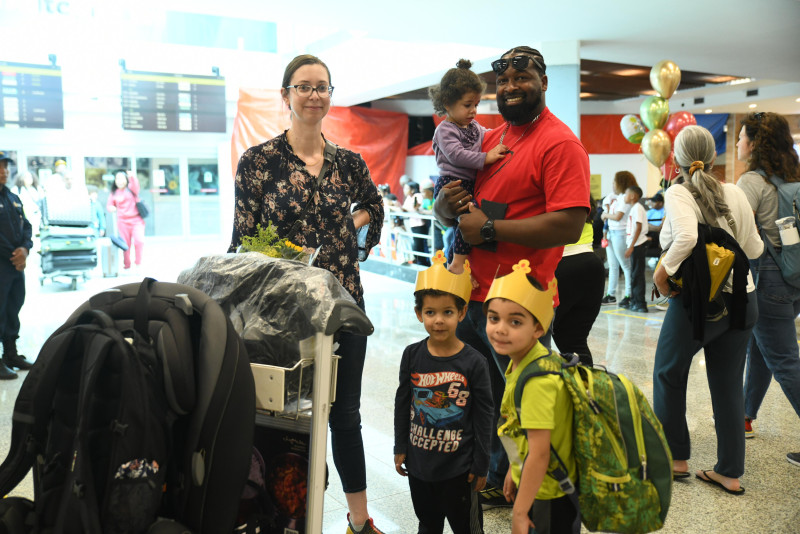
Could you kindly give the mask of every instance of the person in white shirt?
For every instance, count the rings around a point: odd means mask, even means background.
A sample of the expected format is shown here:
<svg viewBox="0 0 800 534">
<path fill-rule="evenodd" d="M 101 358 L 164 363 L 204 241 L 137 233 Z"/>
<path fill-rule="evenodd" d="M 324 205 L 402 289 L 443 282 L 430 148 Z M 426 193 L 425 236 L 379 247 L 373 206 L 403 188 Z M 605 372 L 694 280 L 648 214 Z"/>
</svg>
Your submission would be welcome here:
<svg viewBox="0 0 800 534">
<path fill-rule="evenodd" d="M 627 189 L 624 200 L 627 205 L 631 206 L 626 221 L 626 245 L 625 258 L 630 259 L 631 265 L 630 273 L 631 277 L 630 311 L 636 312 L 647 313 L 648 311 L 645 299 L 645 248 L 647 241 L 647 213 L 639 202 L 644 192 L 635 184 Z"/>
<path fill-rule="evenodd" d="M 604 305 L 613 305 L 617 303 L 616 297 L 620 268 L 622 269 L 625 279 L 625 287 L 624 298 L 618 303 L 621 308 L 630 308 L 631 280 L 630 259 L 625 257 L 626 241 L 625 229 L 627 216 L 631 206 L 624 201 L 625 192 L 631 186 L 637 185 L 635 177 L 628 171 L 620 171 L 615 174 L 614 181 L 614 194 L 606 196 L 603 202 L 603 213 L 600 218 L 608 221 L 608 232 L 609 248 L 607 256 L 609 271 L 607 291 L 601 302 Z"/>
<path fill-rule="evenodd" d="M 713 136 L 704 127 L 688 126 L 676 136 L 674 154 L 683 180 L 688 181 L 698 190 L 702 201 L 716 221 L 705 221 L 698 205 L 688 188 L 681 186 L 670 187 L 665 194 L 665 219 L 659 240 L 666 252 L 652 279 L 661 294 L 671 296 L 657 344 L 653 375 L 653 408 L 661 422 L 673 457 L 674 478 L 687 478 L 691 476 L 688 469 L 691 445 L 686 416 L 687 381 L 693 357 L 700 349 L 704 349 L 706 371 L 714 414 L 717 439 L 717 462 L 713 469 L 696 471 L 696 478 L 737 496 L 745 492 L 738 481 L 744 472 L 744 401 L 742 384 L 747 343 L 758 315 L 755 287 L 748 265 L 744 260 L 735 267 L 722 292 L 728 314 L 715 321 L 699 318 L 703 325 L 703 340 L 694 340 L 692 318 L 685 304 L 691 295 L 669 289 L 668 279 L 692 253 L 698 238 L 698 222 L 710 222 L 734 237 L 747 258 L 754 259 L 759 257 L 763 249 L 751 208 L 743 191 L 733 184 L 722 184 L 709 172 L 716 156 Z M 733 278 L 742 267 L 747 270 L 746 285 L 747 301 L 742 310 L 732 291 Z M 726 218 L 732 216 L 736 228 L 732 230 Z M 742 324 L 736 324 L 734 318 L 742 318 Z"/>
</svg>

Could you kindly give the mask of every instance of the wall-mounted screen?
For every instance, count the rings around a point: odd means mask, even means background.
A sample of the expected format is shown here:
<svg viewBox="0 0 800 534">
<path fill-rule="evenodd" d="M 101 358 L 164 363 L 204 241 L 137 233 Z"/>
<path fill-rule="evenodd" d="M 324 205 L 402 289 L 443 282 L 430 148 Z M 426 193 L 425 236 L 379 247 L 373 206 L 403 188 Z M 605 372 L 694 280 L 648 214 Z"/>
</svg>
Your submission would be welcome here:
<svg viewBox="0 0 800 534">
<path fill-rule="evenodd" d="M 63 129 L 64 125 L 62 82 L 62 73 L 60 67 L 0 61 L 0 127 L 9 128 L 44 128 Z"/>
<path fill-rule="evenodd" d="M 225 81 L 223 77 L 127 71 L 121 74 L 122 93 L 122 120 L 124 129 L 131 130 L 206 132 L 226 132 Z"/>
</svg>

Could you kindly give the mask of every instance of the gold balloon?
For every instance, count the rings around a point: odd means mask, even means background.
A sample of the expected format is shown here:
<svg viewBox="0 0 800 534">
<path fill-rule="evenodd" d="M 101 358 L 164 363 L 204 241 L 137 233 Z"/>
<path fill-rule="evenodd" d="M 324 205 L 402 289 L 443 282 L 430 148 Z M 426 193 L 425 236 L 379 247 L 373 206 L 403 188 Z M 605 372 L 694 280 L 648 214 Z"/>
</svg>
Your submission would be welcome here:
<svg viewBox="0 0 800 534">
<path fill-rule="evenodd" d="M 645 99 L 640 106 L 640 115 L 642 120 L 649 130 L 659 129 L 664 127 L 668 120 L 669 116 L 669 105 L 666 99 L 656 96 L 650 96 Z"/>
<path fill-rule="evenodd" d="M 646 134 L 642 140 L 641 145 L 642 151 L 648 160 L 656 167 L 661 167 L 668 158 L 671 151 L 671 142 L 668 134 L 664 131 L 660 129 L 653 129 Z"/>
<path fill-rule="evenodd" d="M 653 88 L 665 99 L 669 99 L 678 87 L 681 80 L 681 73 L 680 69 L 673 61 L 667 60 L 662 60 L 653 66 L 650 73 L 650 81 Z"/>
</svg>

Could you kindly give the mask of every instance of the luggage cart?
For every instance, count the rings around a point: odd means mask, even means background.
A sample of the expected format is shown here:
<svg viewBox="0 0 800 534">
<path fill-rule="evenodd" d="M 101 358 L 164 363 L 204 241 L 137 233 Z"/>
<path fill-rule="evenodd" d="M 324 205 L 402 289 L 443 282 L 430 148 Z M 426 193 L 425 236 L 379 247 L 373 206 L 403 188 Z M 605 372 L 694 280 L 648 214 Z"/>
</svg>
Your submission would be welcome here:
<svg viewBox="0 0 800 534">
<path fill-rule="evenodd" d="M 92 224 L 90 199 L 84 188 L 74 190 L 60 190 L 49 193 L 44 197 L 42 205 L 42 225 L 40 231 L 40 246 L 41 268 L 40 285 L 44 285 L 45 280 L 60 277 L 68 277 L 71 290 L 76 290 L 79 279 L 85 281 L 88 277 L 88 272 L 97 267 L 97 234 Z"/>
<path fill-rule="evenodd" d="M 79 278 L 84 281 L 88 278 L 87 273 L 97 267 L 97 238 L 93 227 L 44 226 L 40 232 L 41 275 L 39 279 L 42 286 L 47 278 L 53 280 L 57 277 L 65 277 L 69 279 L 70 290 L 76 290 Z"/>
<path fill-rule="evenodd" d="M 287 534 L 296 532 L 317 533 L 322 531 L 323 500 L 326 483 L 327 428 L 331 405 L 335 401 L 338 358 L 334 353 L 334 335 L 344 331 L 370 336 L 374 329 L 368 318 L 330 272 L 295 261 L 270 258 L 262 254 L 250 252 L 202 257 L 192 268 L 181 273 L 177 282 L 197 288 L 218 302 L 244 340 L 249 353 L 256 387 L 255 458 L 260 456 L 266 479 L 271 479 L 277 471 L 288 482 L 280 488 L 300 487 L 304 476 L 307 489 L 305 507 L 291 501 L 299 521 L 280 521 L 296 519 L 288 513 L 278 513 L 277 521 L 270 521 L 266 531 Z M 285 439 L 291 442 L 295 438 L 284 433 L 307 436 L 308 447 L 303 452 L 302 467 L 294 454 L 291 467 L 278 462 L 289 463 L 288 456 L 273 443 Z M 265 490 L 275 499 L 271 502 L 277 508 L 284 504 L 270 489 L 280 487 L 267 482 Z M 273 433 L 263 450 L 259 438 L 260 429 Z M 305 470 L 301 475 L 298 466 Z"/>
<path fill-rule="evenodd" d="M 256 385 L 256 425 L 260 427 L 289 430 L 293 432 L 310 435 L 306 511 L 304 531 L 308 533 L 322 532 L 324 493 L 327 483 L 326 477 L 327 428 L 331 405 L 335 401 L 338 358 L 333 352 L 333 336 L 320 333 L 303 341 L 301 348 L 302 359 L 292 369 L 262 364 L 251 364 Z M 290 395 L 296 398 L 292 406 L 285 403 L 285 379 L 287 372 L 313 372 L 313 389 L 310 407 L 302 406 L 300 387 Z M 313 371 L 309 370 L 313 363 Z"/>
</svg>

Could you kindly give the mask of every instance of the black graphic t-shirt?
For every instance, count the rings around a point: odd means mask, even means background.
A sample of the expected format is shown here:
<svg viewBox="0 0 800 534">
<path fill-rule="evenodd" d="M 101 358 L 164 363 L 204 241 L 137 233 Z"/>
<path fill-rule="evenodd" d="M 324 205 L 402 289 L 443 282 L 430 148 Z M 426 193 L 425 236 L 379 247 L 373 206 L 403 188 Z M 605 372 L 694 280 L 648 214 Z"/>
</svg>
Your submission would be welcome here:
<svg viewBox="0 0 800 534">
<path fill-rule="evenodd" d="M 406 454 L 406 467 L 412 476 L 427 481 L 445 480 L 469 472 L 481 477 L 487 475 L 489 459 L 489 444 L 494 427 L 491 389 L 486 359 L 467 344 L 461 351 L 450 357 L 435 357 L 428 351 L 426 339 L 405 348 L 400 365 L 399 384 L 395 401 L 395 454 Z"/>
</svg>

